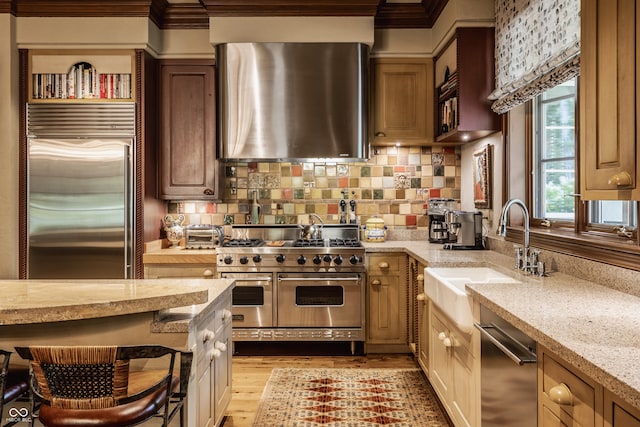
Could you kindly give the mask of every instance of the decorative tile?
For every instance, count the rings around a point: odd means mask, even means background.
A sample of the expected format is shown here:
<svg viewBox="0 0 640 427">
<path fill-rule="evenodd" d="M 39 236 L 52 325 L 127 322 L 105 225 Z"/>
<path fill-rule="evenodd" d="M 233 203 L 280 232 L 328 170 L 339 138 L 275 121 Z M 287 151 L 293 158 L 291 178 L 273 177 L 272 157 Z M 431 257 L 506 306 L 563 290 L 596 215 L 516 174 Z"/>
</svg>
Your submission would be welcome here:
<svg viewBox="0 0 640 427">
<path fill-rule="evenodd" d="M 304 199 L 304 189 L 299 188 L 295 188 L 297 189 L 294 189 L 294 199 L 295 199 L 299 200 Z"/>
<path fill-rule="evenodd" d="M 345 177 L 349 175 L 349 166 L 345 164 L 338 164 L 337 167 L 337 176 L 341 177 Z"/>
<path fill-rule="evenodd" d="M 291 176 L 296 177 L 301 177 L 302 175 L 302 166 L 298 164 L 292 164 L 291 169 Z"/>
<path fill-rule="evenodd" d="M 441 188 L 445 187 L 444 178 L 445 177 L 438 176 L 434 176 L 433 181 L 433 187 L 437 188 Z"/>
<path fill-rule="evenodd" d="M 394 188 L 399 189 L 403 189 L 410 188 L 411 186 L 411 179 L 403 172 L 405 171 L 399 171 L 394 173 Z"/>
<path fill-rule="evenodd" d="M 363 177 L 370 177 L 371 175 L 371 167 L 369 166 L 365 166 L 361 168 L 360 172 L 360 176 Z"/>
<path fill-rule="evenodd" d="M 421 178 L 411 178 L 410 181 L 410 188 L 420 188 L 421 186 Z"/>
<path fill-rule="evenodd" d="M 326 171 L 326 175 L 332 177 L 337 176 L 337 169 L 336 165 L 327 165 L 326 168 L 325 173 Z"/>
<path fill-rule="evenodd" d="M 384 197 L 384 193 L 382 189 L 373 189 L 373 199 L 376 200 L 382 200 Z"/>
</svg>

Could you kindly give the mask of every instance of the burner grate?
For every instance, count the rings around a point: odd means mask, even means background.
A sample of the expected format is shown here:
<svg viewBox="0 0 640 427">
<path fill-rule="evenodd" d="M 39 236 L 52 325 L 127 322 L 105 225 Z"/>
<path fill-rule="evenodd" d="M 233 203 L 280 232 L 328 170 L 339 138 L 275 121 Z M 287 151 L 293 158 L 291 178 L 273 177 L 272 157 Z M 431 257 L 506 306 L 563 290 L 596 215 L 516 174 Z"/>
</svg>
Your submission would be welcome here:
<svg viewBox="0 0 640 427">
<path fill-rule="evenodd" d="M 223 247 L 254 247 L 261 246 L 264 240 L 258 239 L 231 239 L 223 243 Z"/>
<path fill-rule="evenodd" d="M 294 240 L 293 247 L 323 247 L 324 245 L 324 240 L 320 239 L 299 239 L 295 241 Z"/>
<path fill-rule="evenodd" d="M 329 242 L 329 246 L 332 247 L 362 247 L 361 242 L 357 239 L 342 239 L 336 238 L 334 239 L 330 239 Z"/>
</svg>

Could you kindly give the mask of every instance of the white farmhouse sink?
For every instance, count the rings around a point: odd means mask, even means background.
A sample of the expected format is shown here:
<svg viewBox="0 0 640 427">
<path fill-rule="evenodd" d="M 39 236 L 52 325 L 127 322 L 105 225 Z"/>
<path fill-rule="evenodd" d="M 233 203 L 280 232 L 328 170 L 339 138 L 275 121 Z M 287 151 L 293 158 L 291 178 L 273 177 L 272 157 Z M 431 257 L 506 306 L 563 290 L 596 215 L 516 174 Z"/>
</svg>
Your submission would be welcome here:
<svg viewBox="0 0 640 427">
<path fill-rule="evenodd" d="M 473 327 L 472 298 L 466 294 L 465 284 L 500 283 L 522 283 L 509 276 L 487 267 L 427 267 L 424 271 L 424 285 L 426 294 L 440 310 L 452 320 L 460 330 L 466 333 L 470 333 Z"/>
</svg>

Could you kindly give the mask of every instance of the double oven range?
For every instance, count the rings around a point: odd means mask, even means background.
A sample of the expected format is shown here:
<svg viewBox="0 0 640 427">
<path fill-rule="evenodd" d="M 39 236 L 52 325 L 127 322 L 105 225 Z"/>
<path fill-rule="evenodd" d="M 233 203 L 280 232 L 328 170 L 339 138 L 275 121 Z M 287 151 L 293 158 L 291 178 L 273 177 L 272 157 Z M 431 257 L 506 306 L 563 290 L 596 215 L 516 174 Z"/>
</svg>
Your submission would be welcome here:
<svg viewBox="0 0 640 427">
<path fill-rule="evenodd" d="M 293 225 L 233 225 L 232 238 L 217 248 L 217 270 L 220 278 L 234 278 L 237 284 L 233 291 L 233 341 L 351 341 L 353 350 L 355 342 L 365 341 L 364 302 L 365 251 L 359 240 L 357 225 L 345 224 L 335 225 L 323 225 L 321 239 L 300 239 L 300 227 Z"/>
</svg>

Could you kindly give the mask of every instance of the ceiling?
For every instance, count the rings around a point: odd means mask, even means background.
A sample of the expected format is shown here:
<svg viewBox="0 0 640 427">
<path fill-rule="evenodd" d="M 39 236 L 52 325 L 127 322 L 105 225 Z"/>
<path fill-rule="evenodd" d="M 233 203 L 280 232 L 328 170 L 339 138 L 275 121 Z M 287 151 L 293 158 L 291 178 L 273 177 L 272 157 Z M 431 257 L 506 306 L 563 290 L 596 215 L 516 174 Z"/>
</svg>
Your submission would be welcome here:
<svg viewBox="0 0 640 427">
<path fill-rule="evenodd" d="M 147 16 L 161 28 L 209 28 L 209 16 L 374 16 L 375 28 L 431 28 L 449 0 L 257 0 L 0 0 L 0 13 L 10 13 L 19 17 L 102 17 Z"/>
</svg>

